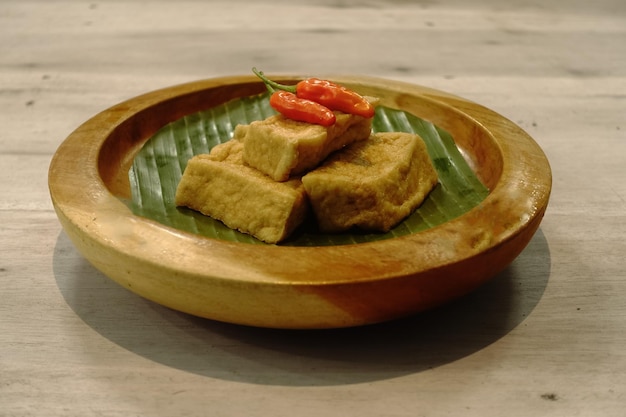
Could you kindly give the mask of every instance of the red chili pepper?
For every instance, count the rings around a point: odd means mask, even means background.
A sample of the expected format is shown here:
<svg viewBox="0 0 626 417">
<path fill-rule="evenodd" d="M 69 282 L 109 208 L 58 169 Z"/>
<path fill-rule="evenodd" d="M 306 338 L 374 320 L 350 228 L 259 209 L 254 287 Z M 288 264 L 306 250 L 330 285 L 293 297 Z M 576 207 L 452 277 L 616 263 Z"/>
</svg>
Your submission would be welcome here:
<svg viewBox="0 0 626 417">
<path fill-rule="evenodd" d="M 375 113 L 374 107 L 363 97 L 357 93 L 342 86 L 326 80 L 322 80 L 315 78 L 310 78 L 299 82 L 296 86 L 296 95 L 302 98 L 312 100 L 324 105 L 328 108 L 350 114 L 357 115 L 367 118 L 373 117 Z"/>
<path fill-rule="evenodd" d="M 375 110 L 371 103 L 359 94 L 340 85 L 324 80 L 320 80 L 316 78 L 311 78 L 301 81 L 294 86 L 283 85 L 275 82 L 265 77 L 263 73 L 253 68 L 253 72 L 262 79 L 270 91 L 277 89 L 292 92 L 301 98 L 311 100 L 321 104 L 332 110 L 336 110 L 351 114 L 369 118 L 374 116 Z"/>
<path fill-rule="evenodd" d="M 316 102 L 298 97 L 294 94 L 287 91 L 280 90 L 273 93 L 270 98 L 270 106 L 286 117 L 293 120 L 314 124 L 318 124 L 327 127 L 334 124 L 336 120 L 335 114 L 328 108 Z"/>
</svg>

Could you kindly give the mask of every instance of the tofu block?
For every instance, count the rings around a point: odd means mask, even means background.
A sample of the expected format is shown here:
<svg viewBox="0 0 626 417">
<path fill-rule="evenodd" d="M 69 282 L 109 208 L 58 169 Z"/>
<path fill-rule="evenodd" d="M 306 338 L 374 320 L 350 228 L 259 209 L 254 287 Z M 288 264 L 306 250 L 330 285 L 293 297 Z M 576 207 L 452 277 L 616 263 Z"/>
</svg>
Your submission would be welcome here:
<svg viewBox="0 0 626 417">
<path fill-rule="evenodd" d="M 190 159 L 178 186 L 175 200 L 176 206 L 185 206 L 218 220 L 229 227 L 251 235 L 268 243 L 277 243 L 289 236 L 304 220 L 309 210 L 306 194 L 299 178 L 294 178 L 284 182 L 276 182 L 253 168 L 245 165 L 243 161 L 243 144 L 235 139 L 214 147 L 210 154 L 198 155 Z"/>
<path fill-rule="evenodd" d="M 248 125 L 240 125 L 236 127 L 234 135 L 236 139 L 241 140 L 244 144 L 243 158 L 246 163 L 264 173 L 276 181 L 285 181 L 294 175 L 299 175 L 319 165 L 329 154 L 354 142 L 367 139 L 371 132 L 372 119 L 336 112 L 336 122 L 328 127 L 291 120 L 279 115 L 272 116 L 262 121 L 255 121 Z"/>
<path fill-rule="evenodd" d="M 340 232 L 354 227 L 364 230 L 386 232 L 398 224 L 419 206 L 438 182 L 438 177 L 426 149 L 424 141 L 417 135 L 399 132 L 373 134 L 368 140 L 355 143 L 334 154 L 320 167 L 303 176 L 302 180 L 321 231 L 326 232 Z"/>
</svg>

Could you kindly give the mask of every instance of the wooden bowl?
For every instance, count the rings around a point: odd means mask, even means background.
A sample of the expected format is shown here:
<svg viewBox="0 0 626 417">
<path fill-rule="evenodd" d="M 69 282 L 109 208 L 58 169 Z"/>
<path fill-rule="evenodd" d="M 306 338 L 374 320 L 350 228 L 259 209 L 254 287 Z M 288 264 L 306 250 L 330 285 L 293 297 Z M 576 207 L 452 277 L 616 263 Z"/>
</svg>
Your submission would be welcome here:
<svg viewBox="0 0 626 417">
<path fill-rule="evenodd" d="M 447 130 L 490 193 L 483 203 L 460 217 L 436 227 L 407 236 L 361 244 L 315 247 L 296 247 L 228 242 L 185 233 L 133 214 L 122 200 L 130 198 L 128 171 L 138 150 L 159 128 L 183 116 L 213 107 L 232 99 L 264 92 L 264 86 L 252 75 L 204 80 L 159 90 L 125 101 L 93 117 L 71 134 L 58 149 L 49 168 L 49 188 L 55 209 L 63 228 L 80 252 L 99 270 L 129 290 L 155 302 L 183 312 L 219 321 L 273 328 L 332 328 L 362 325 L 394 319 L 428 309 L 468 293 L 505 268 L 522 251 L 537 230 L 548 203 L 551 186 L 551 169 L 541 148 L 518 126 L 483 106 L 440 91 L 399 82 L 365 77 L 331 77 L 336 81 L 367 95 L 380 97 L 382 105 L 410 112 Z M 273 77 L 279 81 L 299 80 L 301 77 Z"/>
</svg>

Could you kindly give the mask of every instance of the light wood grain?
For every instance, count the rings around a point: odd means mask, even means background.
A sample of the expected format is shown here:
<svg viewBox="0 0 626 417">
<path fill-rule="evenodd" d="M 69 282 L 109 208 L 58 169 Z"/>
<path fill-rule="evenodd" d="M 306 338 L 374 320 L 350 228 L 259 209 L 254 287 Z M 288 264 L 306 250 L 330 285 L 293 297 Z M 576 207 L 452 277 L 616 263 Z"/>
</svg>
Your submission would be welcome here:
<svg viewBox="0 0 626 417">
<path fill-rule="evenodd" d="M 274 328 L 307 329 L 347 327 L 381 322 L 420 312 L 467 294 L 505 268 L 522 251 L 540 225 L 548 203 L 552 180 L 550 165 L 540 148 L 524 131 L 501 116 L 477 104 L 433 89 L 371 77 L 331 78 L 335 82 L 379 99 L 380 105 L 400 109 L 431 122 L 449 132 L 491 193 L 477 207 L 442 225 L 415 234 L 363 244 L 309 247 L 239 244 L 181 232 L 134 215 L 120 199 L 130 199 L 128 174 L 134 155 L 151 136 L 167 123 L 237 98 L 259 94 L 265 87 L 255 76 L 210 79 L 159 90 L 126 101 L 102 112 L 82 125 L 62 143 L 51 162 L 49 176 L 50 195 L 62 226 L 82 254 L 95 266 L 123 286 L 151 300 L 180 311 L 224 322 Z M 297 76 L 284 80 L 272 77 L 285 84 L 302 78 Z"/>
<path fill-rule="evenodd" d="M 0 416 L 169 416 L 173 415 L 360 416 L 622 416 L 626 399 L 626 267 L 626 172 L 625 168 L 626 9 L 620 0 L 531 2 L 490 0 L 438 2 L 366 1 L 243 1 L 218 2 L 5 0 L 0 8 L 0 192 L 0 279 Z M 218 76 L 246 74 L 253 65 L 272 73 L 340 73 L 381 77 L 439 88 L 488 106 L 526 129 L 547 154 L 555 176 L 550 203 L 538 234 L 507 270 L 474 294 L 440 310 L 384 325 L 344 331 L 306 333 L 258 330 L 191 318 L 139 298 L 100 274 L 83 259 L 62 231 L 47 193 L 47 167 L 56 148 L 76 127 L 100 111 L 131 97 L 170 85 Z"/>
</svg>

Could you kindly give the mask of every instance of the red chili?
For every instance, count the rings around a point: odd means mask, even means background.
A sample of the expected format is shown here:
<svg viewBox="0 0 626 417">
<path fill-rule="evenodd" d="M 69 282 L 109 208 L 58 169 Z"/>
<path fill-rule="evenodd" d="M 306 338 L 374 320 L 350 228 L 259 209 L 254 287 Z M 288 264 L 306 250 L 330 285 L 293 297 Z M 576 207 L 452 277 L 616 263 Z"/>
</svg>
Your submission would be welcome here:
<svg viewBox="0 0 626 417">
<path fill-rule="evenodd" d="M 295 85 L 283 85 L 275 82 L 269 79 L 260 71 L 253 67 L 253 72 L 264 82 L 270 91 L 281 90 L 292 92 L 301 98 L 311 100 L 321 104 L 332 110 L 337 110 L 345 113 L 362 116 L 368 118 L 373 117 L 375 113 L 374 106 L 366 99 L 357 93 L 342 86 L 328 81 L 315 78 L 311 78 L 301 81 Z"/>
<path fill-rule="evenodd" d="M 293 120 L 314 124 L 318 124 L 327 127 L 333 125 L 336 120 L 336 116 L 331 110 L 319 103 L 298 97 L 293 93 L 284 90 L 280 90 L 273 93 L 270 98 L 270 106 L 286 117 Z"/>
<path fill-rule="evenodd" d="M 333 110 L 341 111 L 345 113 L 362 116 L 366 118 L 370 118 L 374 116 L 375 110 L 371 103 L 357 93 L 342 86 L 326 80 L 322 80 L 315 78 L 310 78 L 299 82 L 296 86 L 296 96 L 317 102 Z"/>
</svg>

